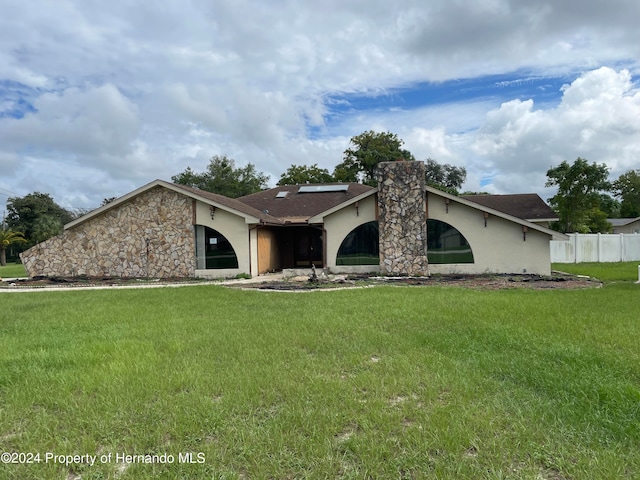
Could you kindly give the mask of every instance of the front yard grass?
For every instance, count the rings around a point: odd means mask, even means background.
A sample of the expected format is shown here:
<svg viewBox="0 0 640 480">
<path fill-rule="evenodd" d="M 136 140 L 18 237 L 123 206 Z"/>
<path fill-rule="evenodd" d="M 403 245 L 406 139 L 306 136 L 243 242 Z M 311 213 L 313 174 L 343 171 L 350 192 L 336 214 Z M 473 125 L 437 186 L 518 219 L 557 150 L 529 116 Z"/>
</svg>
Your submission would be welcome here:
<svg viewBox="0 0 640 480">
<path fill-rule="evenodd" d="M 555 263 L 551 265 L 554 270 L 561 271 L 572 274 L 592 276 L 602 281 L 608 282 L 629 281 L 638 281 L 638 268 L 640 261 L 634 262 L 597 263 Z"/>
<path fill-rule="evenodd" d="M 26 272 L 23 265 L 19 263 L 7 263 L 7 266 L 0 266 L 0 278 L 8 278 L 27 277 Z"/>
<path fill-rule="evenodd" d="M 639 335 L 640 287 L 629 279 L 597 289 L 540 291 L 526 290 L 481 291 L 449 287 L 389 287 L 304 293 L 241 291 L 215 286 L 136 290 L 0 294 L 0 452 L 40 452 L 40 464 L 0 464 L 0 478 L 20 479 L 271 478 L 481 478 L 603 479 L 640 477 L 640 363 Z M 96 465 L 44 462 L 46 452 L 58 455 L 98 455 Z M 122 455 L 173 455 L 153 464 L 117 462 Z M 180 463 L 191 452 L 194 463 Z"/>
</svg>

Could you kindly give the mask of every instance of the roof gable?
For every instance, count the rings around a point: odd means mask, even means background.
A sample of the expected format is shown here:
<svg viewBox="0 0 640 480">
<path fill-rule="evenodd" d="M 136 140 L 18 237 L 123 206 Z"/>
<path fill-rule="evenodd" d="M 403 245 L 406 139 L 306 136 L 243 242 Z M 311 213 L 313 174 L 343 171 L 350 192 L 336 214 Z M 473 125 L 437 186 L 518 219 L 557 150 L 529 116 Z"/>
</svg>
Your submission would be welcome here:
<svg viewBox="0 0 640 480">
<path fill-rule="evenodd" d="M 525 219 L 503 212 L 493 208 L 482 205 L 477 202 L 469 200 L 463 196 L 455 196 L 434 188 L 427 186 L 426 189 L 429 194 L 437 195 L 470 207 L 476 209 L 521 225 L 531 229 L 539 231 L 560 240 L 569 240 L 568 236 L 564 234 L 542 226 Z M 536 194 L 532 194 L 538 197 Z"/>
<path fill-rule="evenodd" d="M 235 199 L 194 188 L 159 180 L 155 180 L 65 225 L 64 229 L 70 229 L 122 204 L 154 188 L 160 187 L 169 189 L 192 198 L 217 207 L 244 218 L 246 223 L 281 225 L 293 223 L 321 223 L 325 216 L 353 203 L 376 193 L 376 188 L 356 183 L 308 184 L 301 185 L 281 186 Z M 531 218 L 524 218 L 488 205 L 493 201 L 486 197 L 503 197 L 497 200 L 499 206 L 507 204 L 515 199 L 518 204 L 532 207 L 538 205 L 538 218 L 551 210 L 537 194 L 503 195 L 455 196 L 434 188 L 427 186 L 426 191 L 430 194 L 441 196 L 468 206 L 540 231 L 558 238 L 567 237 L 560 233 L 530 222 Z M 519 213 L 533 214 L 534 208 L 526 209 L 522 208 Z M 548 210 L 541 208 L 541 202 Z"/>
<path fill-rule="evenodd" d="M 139 188 L 120 197 L 115 200 L 92 211 L 65 225 L 64 228 L 69 229 L 81 224 L 105 212 L 115 208 L 148 191 L 159 187 L 168 189 L 222 209 L 244 218 L 246 223 L 261 223 L 274 224 L 278 225 L 283 223 L 282 221 L 261 211 L 251 207 L 235 199 L 193 188 L 160 180 L 155 180 Z"/>
</svg>

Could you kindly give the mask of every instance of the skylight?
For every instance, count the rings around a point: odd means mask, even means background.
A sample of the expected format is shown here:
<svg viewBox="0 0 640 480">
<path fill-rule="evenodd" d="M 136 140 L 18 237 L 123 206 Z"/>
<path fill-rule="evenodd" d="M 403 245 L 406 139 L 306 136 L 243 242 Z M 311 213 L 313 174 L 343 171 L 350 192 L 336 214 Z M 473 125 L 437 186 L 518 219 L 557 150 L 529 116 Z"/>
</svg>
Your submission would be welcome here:
<svg viewBox="0 0 640 480">
<path fill-rule="evenodd" d="M 316 193 L 348 191 L 349 184 L 342 184 L 340 185 L 320 185 L 312 186 L 308 185 L 304 186 L 300 186 L 297 193 Z"/>
<path fill-rule="evenodd" d="M 276 198 L 286 198 L 289 193 L 289 191 L 287 190 L 283 191 L 281 191 L 277 193 Z"/>
</svg>

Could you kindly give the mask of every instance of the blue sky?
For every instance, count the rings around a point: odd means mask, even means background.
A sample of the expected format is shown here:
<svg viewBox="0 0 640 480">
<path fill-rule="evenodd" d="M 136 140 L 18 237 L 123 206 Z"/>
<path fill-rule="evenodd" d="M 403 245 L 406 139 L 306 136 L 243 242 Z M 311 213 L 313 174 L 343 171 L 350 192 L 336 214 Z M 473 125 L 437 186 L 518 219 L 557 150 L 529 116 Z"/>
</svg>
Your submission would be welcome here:
<svg viewBox="0 0 640 480">
<path fill-rule="evenodd" d="M 506 100 L 518 99 L 522 100 L 533 99 L 538 107 L 542 109 L 545 104 L 556 105 L 561 100 L 561 87 L 574 79 L 566 75 L 555 77 L 539 77 L 520 72 L 463 79 L 453 79 L 441 82 L 420 82 L 415 84 L 393 88 L 377 93 L 359 93 L 330 95 L 327 102 L 332 105 L 331 112 L 327 117 L 330 119 L 332 115 L 351 114 L 355 112 L 366 112 L 372 110 L 382 110 L 397 109 L 410 110 L 433 105 L 487 101 L 498 104 Z"/>
<path fill-rule="evenodd" d="M 167 179 L 189 167 L 202 171 L 213 155 L 228 155 L 240 165 L 252 163 L 275 182 L 290 165 L 315 164 L 330 170 L 340 161 L 351 137 L 368 130 L 395 132 L 417 159 L 429 158 L 467 168 L 465 190 L 505 193 L 536 192 L 546 199 L 554 193 L 544 186 L 546 169 L 578 156 L 610 166 L 612 178 L 640 166 L 640 31 L 636 25 L 640 10 L 636 0 L 578 0 L 528 2 L 524 0 L 429 1 L 330 1 L 312 6 L 286 0 L 221 2 L 168 0 L 159 4 L 118 0 L 97 4 L 72 0 L 21 2 L 0 0 L 0 196 L 0 208 L 9 196 L 45 191 L 65 208 L 93 208 L 105 198 L 122 195 L 157 178 Z"/>
<path fill-rule="evenodd" d="M 553 108 L 560 103 L 562 96 L 562 87 L 575 79 L 579 74 L 570 73 L 556 76 L 538 76 L 528 72 L 513 72 L 470 78 L 449 80 L 437 82 L 421 82 L 389 88 L 382 91 L 350 93 L 342 92 L 326 96 L 327 112 L 324 116 L 326 129 L 310 126 L 309 133 L 310 138 L 320 138 L 325 130 L 330 130 L 333 125 L 341 127 L 344 121 L 350 117 L 370 115 L 374 113 L 381 114 L 392 111 L 404 112 L 439 106 L 445 108 L 454 104 L 474 104 L 493 105 L 497 108 L 503 102 L 513 100 L 533 100 L 537 109 Z M 437 120 L 431 120 L 431 124 L 438 124 Z M 454 133 L 463 133 L 463 130 Z"/>
<path fill-rule="evenodd" d="M 18 119 L 22 118 L 25 114 L 36 112 L 31 102 L 37 96 L 38 92 L 34 89 L 14 81 L 5 81 L 0 82 L 0 96 L 3 106 L 0 112 L 0 117 L 5 117 Z"/>
</svg>

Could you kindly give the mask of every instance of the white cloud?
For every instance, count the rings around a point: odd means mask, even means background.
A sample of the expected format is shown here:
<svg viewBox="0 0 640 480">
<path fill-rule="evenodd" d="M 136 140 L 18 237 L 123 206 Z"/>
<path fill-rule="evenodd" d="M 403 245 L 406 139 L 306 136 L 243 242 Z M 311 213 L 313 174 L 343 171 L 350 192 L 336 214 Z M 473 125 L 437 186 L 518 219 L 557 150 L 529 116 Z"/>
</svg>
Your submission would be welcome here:
<svg viewBox="0 0 640 480">
<path fill-rule="evenodd" d="M 159 4 L 114 0 L 107 2 L 60 0 L 54 3 L 4 2 L 0 34 L 0 162 L 11 165 L 3 184 L 23 195 L 40 188 L 58 199 L 94 207 L 105 197 L 123 193 L 157 177 L 168 179 L 188 166 L 202 170 L 212 155 L 228 154 L 241 165 L 251 162 L 275 180 L 290 164 L 317 164 L 330 170 L 339 162 L 351 136 L 372 128 L 397 133 L 417 158 L 430 158 L 467 167 L 469 188 L 480 189 L 479 181 L 495 180 L 486 188 L 502 192 L 540 190 L 546 169 L 562 160 L 582 156 L 594 161 L 610 162 L 616 173 L 633 167 L 638 153 L 637 97 L 632 79 L 640 53 L 640 30 L 636 27 L 637 0 L 568 0 L 564 1 L 484 0 L 473 2 L 406 0 L 391 2 L 355 0 L 308 3 L 286 0 L 221 2 L 168 0 Z M 525 98 L 497 98 L 397 110 L 369 108 L 328 117 L 328 98 L 356 92 L 369 94 L 423 82 L 509 73 L 522 69 L 539 76 L 562 75 L 578 79 L 565 88 L 561 104 L 544 109 Z M 23 105 L 2 89 L 10 81 L 30 89 Z M 597 69 L 603 65 L 626 66 L 633 70 Z"/>
<path fill-rule="evenodd" d="M 611 176 L 615 178 L 629 169 L 637 168 L 640 155 L 640 93 L 634 88 L 628 71 L 603 67 L 586 73 L 570 84 L 564 87 L 562 101 L 556 108 L 545 110 L 535 110 L 533 101 L 513 100 L 488 113 L 486 121 L 479 131 L 472 147 L 477 154 L 490 160 L 490 168 L 500 172 L 495 181 L 495 187 L 502 191 L 540 191 L 546 170 L 565 160 L 571 163 L 579 156 L 593 162 L 604 163 L 611 168 Z"/>
<path fill-rule="evenodd" d="M 92 154 L 123 155 L 129 151 L 131 142 L 135 140 L 140 126 L 138 121 L 135 107 L 112 85 L 108 84 L 84 90 L 75 87 L 54 93 L 46 93 L 37 98 L 33 105 L 36 111 L 18 119 L 4 117 L 0 123 L 0 142 L 18 149 L 23 145 L 31 145 L 34 149 L 49 150 L 89 158 Z"/>
</svg>

